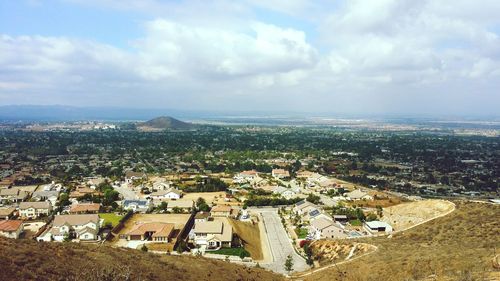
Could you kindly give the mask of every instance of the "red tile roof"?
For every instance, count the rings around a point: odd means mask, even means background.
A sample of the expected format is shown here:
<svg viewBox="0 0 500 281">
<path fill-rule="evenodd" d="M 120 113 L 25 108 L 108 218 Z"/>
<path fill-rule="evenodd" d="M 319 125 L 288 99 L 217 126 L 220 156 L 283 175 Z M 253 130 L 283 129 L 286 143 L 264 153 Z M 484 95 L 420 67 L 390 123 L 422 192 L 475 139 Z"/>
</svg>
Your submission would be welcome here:
<svg viewBox="0 0 500 281">
<path fill-rule="evenodd" d="M 23 221 L 19 220 L 3 220 L 1 221 L 0 222 L 0 231 L 9 232 L 15 231 L 19 229 L 23 223 Z"/>
</svg>

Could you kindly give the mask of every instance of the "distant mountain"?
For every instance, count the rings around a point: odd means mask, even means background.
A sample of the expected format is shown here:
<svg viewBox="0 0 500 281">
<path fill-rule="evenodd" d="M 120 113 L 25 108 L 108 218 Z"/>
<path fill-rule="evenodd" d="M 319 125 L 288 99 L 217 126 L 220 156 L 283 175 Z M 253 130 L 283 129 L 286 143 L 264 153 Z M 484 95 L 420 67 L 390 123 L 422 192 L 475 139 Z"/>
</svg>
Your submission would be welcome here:
<svg viewBox="0 0 500 281">
<path fill-rule="evenodd" d="M 143 130 L 183 130 L 192 129 L 195 127 L 193 124 L 181 121 L 172 117 L 166 116 L 161 116 L 163 117 L 158 117 L 142 123 L 137 124 L 137 127 Z"/>
</svg>

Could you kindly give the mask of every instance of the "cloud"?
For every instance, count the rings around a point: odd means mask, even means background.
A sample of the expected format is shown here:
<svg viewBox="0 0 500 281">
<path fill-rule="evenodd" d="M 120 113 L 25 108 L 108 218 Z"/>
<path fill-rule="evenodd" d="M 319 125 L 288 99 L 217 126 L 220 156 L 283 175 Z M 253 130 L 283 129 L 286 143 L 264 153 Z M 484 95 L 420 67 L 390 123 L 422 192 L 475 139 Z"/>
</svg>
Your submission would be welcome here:
<svg viewBox="0 0 500 281">
<path fill-rule="evenodd" d="M 12 99 L 1 103 L 15 103 L 18 96 L 38 102 L 51 98 L 57 102 L 118 105 L 137 104 L 144 106 L 190 106 L 194 107 L 274 109 L 278 103 L 282 109 L 313 111 L 318 110 L 364 111 L 421 111 L 431 101 L 444 106 L 446 100 L 457 98 L 474 99 L 475 111 L 484 100 L 484 107 L 494 111 L 492 104 L 500 102 L 496 87 L 500 81 L 500 50 L 498 1 L 414 1 L 408 0 L 340 1 L 333 5 L 328 1 L 263 1 L 257 0 L 237 1 L 158 1 L 154 0 L 92 1 L 68 0 L 78 6 L 103 8 L 142 14 L 147 20 L 139 22 L 144 32 L 139 38 L 130 38 L 131 45 L 124 49 L 88 38 L 38 36 L 34 35 L 19 36 L 1 35 L 0 40 L 0 94 L 11 93 Z M 272 11 L 270 15 L 281 14 L 280 20 L 261 11 Z M 463 102 L 463 108 L 467 109 L 468 102 Z M 293 28 L 286 24 L 293 21 Z"/>
</svg>

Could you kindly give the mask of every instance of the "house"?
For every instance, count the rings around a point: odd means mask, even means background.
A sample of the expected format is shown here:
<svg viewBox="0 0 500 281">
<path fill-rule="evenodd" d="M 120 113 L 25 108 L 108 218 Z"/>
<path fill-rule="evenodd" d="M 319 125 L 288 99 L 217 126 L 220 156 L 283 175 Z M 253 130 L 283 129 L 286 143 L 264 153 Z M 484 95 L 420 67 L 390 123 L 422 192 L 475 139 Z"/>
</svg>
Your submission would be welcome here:
<svg viewBox="0 0 500 281">
<path fill-rule="evenodd" d="M 289 199 L 294 197 L 301 191 L 297 188 L 295 189 L 293 188 L 287 188 L 282 186 L 278 186 L 273 189 L 273 193 L 278 194 L 287 199 Z"/>
<path fill-rule="evenodd" d="M 316 239 L 328 238 L 333 239 L 337 239 L 346 238 L 347 235 L 342 227 L 334 223 L 332 220 L 325 217 L 321 217 L 311 221 L 310 226 L 310 234 Z"/>
<path fill-rule="evenodd" d="M 56 215 L 51 228 L 49 228 L 36 239 L 39 241 L 50 241 L 54 240 L 60 242 L 64 241 L 65 237 L 71 239 L 75 238 L 80 240 L 87 241 L 97 240 L 100 227 L 100 217 L 96 214 L 78 214 L 76 215 Z"/>
<path fill-rule="evenodd" d="M 18 239 L 23 231 L 23 221 L 19 220 L 3 220 L 1 221 L 0 222 L 0 236 L 2 236 L 8 238 Z"/>
<path fill-rule="evenodd" d="M 100 204 L 96 203 L 82 203 L 78 204 L 73 204 L 70 209 L 69 212 L 71 214 L 87 214 L 92 213 L 96 214 L 99 213 L 101 206 Z"/>
<path fill-rule="evenodd" d="M 232 227 L 228 221 L 219 219 L 212 221 L 207 221 L 196 223 L 192 231 L 192 238 L 195 245 L 203 248 L 207 250 L 217 250 L 223 247 L 231 247 L 232 240 L 233 236 L 233 232 Z"/>
<path fill-rule="evenodd" d="M 41 216 L 48 216 L 49 214 L 52 210 L 52 205 L 47 201 L 43 201 L 41 202 L 21 202 L 19 206 L 19 208 L 20 216 L 25 219 L 35 219 Z"/>
<path fill-rule="evenodd" d="M 271 174 L 272 174 L 273 177 L 278 179 L 289 178 L 290 176 L 290 175 L 289 171 L 282 169 L 273 169 Z"/>
<path fill-rule="evenodd" d="M 154 200 L 159 200 L 166 199 L 177 200 L 181 198 L 183 194 L 182 193 L 180 190 L 173 188 L 171 188 L 167 190 L 160 190 L 152 193 L 147 196 Z"/>
<path fill-rule="evenodd" d="M 333 217 L 334 221 L 341 224 L 345 224 L 349 221 L 347 216 L 345 215 L 334 215 Z"/>
<path fill-rule="evenodd" d="M 37 201 L 49 201 L 53 207 L 56 203 L 58 199 L 59 195 L 60 192 L 56 190 L 52 190 L 44 191 L 46 190 L 42 190 L 40 191 L 35 191 L 32 195 L 31 199 Z"/>
<path fill-rule="evenodd" d="M 317 208 L 311 208 L 308 212 L 304 213 L 303 214 L 302 220 L 305 221 L 310 221 L 315 219 L 319 216 L 322 215 L 321 210 Z"/>
<path fill-rule="evenodd" d="M 370 221 L 364 223 L 364 229 L 371 234 L 384 233 L 391 233 L 393 230 L 392 226 L 385 222 L 379 221 Z"/>
<path fill-rule="evenodd" d="M 233 179 L 235 183 L 242 183 L 254 180 L 255 179 L 258 177 L 258 172 L 255 170 L 247 170 L 249 171 L 244 171 L 239 173 L 236 175 L 235 175 Z"/>
<path fill-rule="evenodd" d="M 0 209 L 0 220 L 7 220 L 12 218 L 13 216 L 14 218 L 16 208 L 14 207 L 3 207 L 1 208 Z"/>
<path fill-rule="evenodd" d="M 308 201 L 304 200 L 300 201 L 294 205 L 293 210 L 294 213 L 300 215 L 304 215 L 314 210 L 319 208 L 318 206 Z"/>
<path fill-rule="evenodd" d="M 142 213 L 146 212 L 151 209 L 152 205 L 150 201 L 148 200 L 124 200 L 122 203 L 124 209 L 127 210 L 131 210 L 134 212 L 142 212 Z"/>
<path fill-rule="evenodd" d="M 21 190 L 17 187 L 14 187 L 10 188 L 4 188 L 0 189 L 0 203 L 5 203 L 3 204 L 10 202 L 14 203 L 24 201 L 28 197 L 29 193 L 29 192 Z"/>
<path fill-rule="evenodd" d="M 92 189 L 88 187 L 78 187 L 78 188 L 71 192 L 70 191 L 69 197 L 72 198 L 80 198 L 86 196 L 86 195 L 91 196 L 101 196 L 102 194 L 102 193 L 96 190 Z"/>
<path fill-rule="evenodd" d="M 149 222 L 147 223 L 142 223 L 135 225 L 133 229 L 126 233 L 126 239 L 130 241 L 131 240 L 151 241 L 158 242 L 164 242 L 168 243 L 172 237 L 174 233 L 174 224 L 172 223 Z"/>
<path fill-rule="evenodd" d="M 227 205 L 215 205 L 217 206 L 212 207 L 210 212 L 212 217 L 230 217 L 232 214 L 232 210 L 231 206 Z"/>
<path fill-rule="evenodd" d="M 174 209 L 180 210 L 183 213 L 187 213 L 192 212 L 190 211 L 194 209 L 194 201 L 190 200 L 171 200 L 167 201 L 164 202 L 167 202 L 167 209 L 165 209 L 169 212 L 173 212 L 175 211 Z M 162 201 L 158 202 L 161 204 Z M 156 201 L 155 204 L 156 206 Z"/>
<path fill-rule="evenodd" d="M 359 189 L 352 191 L 345 194 L 345 196 L 351 200 L 373 200 L 373 197 L 370 195 L 364 192 L 360 189 Z"/>
<path fill-rule="evenodd" d="M 125 174 L 125 182 L 129 184 L 136 180 L 145 179 L 147 179 L 147 175 L 145 173 L 141 172 L 127 171 Z"/>
</svg>

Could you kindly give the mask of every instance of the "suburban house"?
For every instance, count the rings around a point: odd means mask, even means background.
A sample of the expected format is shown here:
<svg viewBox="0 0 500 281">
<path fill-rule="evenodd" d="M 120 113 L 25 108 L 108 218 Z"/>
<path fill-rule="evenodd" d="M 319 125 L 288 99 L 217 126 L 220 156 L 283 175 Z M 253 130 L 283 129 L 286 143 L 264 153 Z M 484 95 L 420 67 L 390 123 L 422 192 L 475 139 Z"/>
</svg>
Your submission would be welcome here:
<svg viewBox="0 0 500 281">
<path fill-rule="evenodd" d="M 255 170 L 247 170 L 249 171 L 245 171 L 241 172 L 234 176 L 233 180 L 237 183 L 242 183 L 254 180 L 255 179 L 258 177 L 258 172 Z"/>
<path fill-rule="evenodd" d="M 300 215 L 305 215 L 314 210 L 316 210 L 320 208 L 316 205 L 308 201 L 304 200 L 302 200 L 294 205 L 293 210 L 294 213 Z"/>
<path fill-rule="evenodd" d="M 12 218 L 13 217 L 14 217 L 16 209 L 15 207 L 3 207 L 1 208 L 0 209 L 0 220 L 7 220 Z"/>
<path fill-rule="evenodd" d="M 23 201 L 28 197 L 29 193 L 29 192 L 21 190 L 17 187 L 14 187 L 10 188 L 4 188 L 0 189 L 0 203 L 5 203 L 3 204 L 10 202 L 14 203 Z"/>
<path fill-rule="evenodd" d="M 173 188 L 171 188 L 167 190 L 160 190 L 152 193 L 147 196 L 154 200 L 159 200 L 166 199 L 177 200 L 181 198 L 183 194 L 182 193 L 180 190 Z"/>
<path fill-rule="evenodd" d="M 285 178 L 289 178 L 290 176 L 290 175 L 289 171 L 282 169 L 273 169 L 271 175 L 275 178 L 281 179 Z"/>
<path fill-rule="evenodd" d="M 231 247 L 232 240 L 233 236 L 233 232 L 232 227 L 227 220 L 216 220 L 212 221 L 207 221 L 196 223 L 192 231 L 192 238 L 195 245 L 208 250 L 215 250 L 219 249 L 223 247 Z"/>
<path fill-rule="evenodd" d="M 86 195 L 94 196 L 94 195 L 98 196 L 103 194 L 102 193 L 98 191 L 88 187 L 78 187 L 77 189 L 71 192 L 70 191 L 69 197 L 72 198 L 80 198 Z"/>
<path fill-rule="evenodd" d="M 59 195 L 60 192 L 56 190 L 52 190 L 44 191 L 46 190 L 42 190 L 40 191 L 36 191 L 33 193 L 31 198 L 36 201 L 49 201 L 53 207 L 56 203 L 58 199 Z"/>
<path fill-rule="evenodd" d="M 164 202 L 167 202 L 167 211 L 170 212 L 174 212 L 174 208 L 179 210 L 184 213 L 188 213 L 195 208 L 194 207 L 194 201 L 190 200 L 171 200 L 167 201 Z"/>
<path fill-rule="evenodd" d="M 52 227 L 40 235 L 37 239 L 39 241 L 50 241 L 54 240 L 60 242 L 64 241 L 65 237 L 71 239 L 75 238 L 84 241 L 88 241 L 97 240 L 100 227 L 100 217 L 96 214 L 80 214 L 76 215 L 56 215 L 52 224 Z"/>
<path fill-rule="evenodd" d="M 212 217 L 230 217 L 232 214 L 232 207 L 228 205 L 217 205 L 213 207 L 212 207 L 210 212 Z"/>
<path fill-rule="evenodd" d="M 334 221 L 341 224 L 345 224 L 349 221 L 347 216 L 345 215 L 334 215 L 333 217 Z"/>
<path fill-rule="evenodd" d="M 345 198 L 346 197 L 351 200 L 373 200 L 373 197 L 370 195 L 364 192 L 360 189 L 358 189 L 353 191 L 352 191 L 345 194 Z"/>
<path fill-rule="evenodd" d="M 321 217 L 314 220 L 310 222 L 310 229 L 309 233 L 316 239 L 328 238 L 335 239 L 346 238 L 347 236 L 342 227 L 334 223 L 332 220 L 325 217 Z"/>
<path fill-rule="evenodd" d="M 370 221 L 364 223 L 364 229 L 371 234 L 384 233 L 391 233 L 393 230 L 392 226 L 385 222 L 379 221 Z"/>
<path fill-rule="evenodd" d="M 47 201 L 43 201 L 41 202 L 21 202 L 19 206 L 19 212 L 21 217 L 27 219 L 35 219 L 41 216 L 48 216 L 49 214 L 52 210 L 52 205 Z"/>
<path fill-rule="evenodd" d="M 0 236 L 2 236 L 8 238 L 18 239 L 23 231 L 23 221 L 19 220 L 1 220 L 0 223 Z"/>
<path fill-rule="evenodd" d="M 150 222 L 135 225 L 134 228 L 125 234 L 127 240 L 135 240 L 160 242 L 164 242 L 169 243 L 174 231 L 174 224 L 170 223 Z"/>
<path fill-rule="evenodd" d="M 78 204 L 73 204 L 70 209 L 69 212 L 71 214 L 87 214 L 91 213 L 95 214 L 99 213 L 101 206 L 100 204 L 96 203 L 82 203 Z"/>
<path fill-rule="evenodd" d="M 134 212 L 147 212 L 152 206 L 151 202 L 148 200 L 125 200 L 122 202 L 124 210 L 131 210 Z"/>
<path fill-rule="evenodd" d="M 288 199 L 295 197 L 299 192 L 300 194 L 300 189 L 298 188 L 287 188 L 282 186 L 278 186 L 273 189 L 273 193 L 278 194 L 287 199 Z"/>
<path fill-rule="evenodd" d="M 125 174 L 125 182 L 130 184 L 131 183 L 135 180 L 146 179 L 147 177 L 145 173 L 141 172 L 139 172 L 127 171 Z"/>
</svg>

